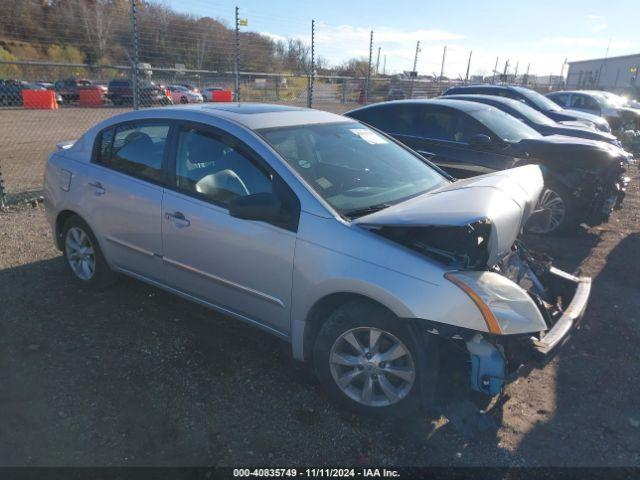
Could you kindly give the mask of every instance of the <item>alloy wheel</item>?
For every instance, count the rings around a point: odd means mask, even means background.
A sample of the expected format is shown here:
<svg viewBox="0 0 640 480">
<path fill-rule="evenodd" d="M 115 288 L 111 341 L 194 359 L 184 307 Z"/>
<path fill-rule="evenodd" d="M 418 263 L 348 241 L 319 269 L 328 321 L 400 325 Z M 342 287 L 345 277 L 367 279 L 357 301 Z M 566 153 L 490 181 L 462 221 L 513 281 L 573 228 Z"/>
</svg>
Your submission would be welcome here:
<svg viewBox="0 0 640 480">
<path fill-rule="evenodd" d="M 415 377 L 415 365 L 410 351 L 402 341 L 390 333 L 374 327 L 359 327 L 347 331 L 336 339 L 331 349 L 329 357 L 330 369 L 333 379 L 342 392 L 354 401 L 370 407 L 385 407 L 398 402 L 408 395 L 414 383 Z"/>
<path fill-rule="evenodd" d="M 71 269 L 76 276 L 82 280 L 87 281 L 91 279 L 94 275 L 96 266 L 96 259 L 94 247 L 88 234 L 78 227 L 74 226 L 69 229 L 66 234 L 65 243 L 66 258 Z"/>
<path fill-rule="evenodd" d="M 541 234 L 549 233 L 557 230 L 564 220 L 566 213 L 566 206 L 564 201 L 558 193 L 546 187 L 540 197 L 535 209 L 535 219 L 534 217 L 526 228 L 531 232 Z"/>
</svg>

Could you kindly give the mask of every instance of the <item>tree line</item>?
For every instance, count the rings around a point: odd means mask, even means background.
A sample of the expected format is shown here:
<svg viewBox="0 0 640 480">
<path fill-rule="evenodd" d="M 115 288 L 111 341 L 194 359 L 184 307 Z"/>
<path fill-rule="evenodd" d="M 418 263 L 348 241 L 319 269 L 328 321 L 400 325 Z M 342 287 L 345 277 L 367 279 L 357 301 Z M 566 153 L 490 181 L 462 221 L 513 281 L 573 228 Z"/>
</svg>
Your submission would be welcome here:
<svg viewBox="0 0 640 480">
<path fill-rule="evenodd" d="M 84 63 L 92 65 L 130 65 L 134 56 L 130 0 L 3 0 L 3 14 L 0 18 L 0 60 L 44 60 L 65 63 Z M 233 71 L 235 59 L 235 30 L 220 18 L 202 17 L 177 12 L 165 3 L 137 1 L 138 56 L 140 62 L 149 63 L 156 67 L 174 68 L 177 63 L 190 69 L 223 71 Z M 298 39 L 276 40 L 256 32 L 241 31 L 239 36 L 240 50 L 240 67 L 242 71 L 308 74 L 310 67 L 310 46 Z M 368 67 L 366 60 L 353 58 L 338 66 L 330 67 L 325 59 L 318 57 L 315 63 L 319 74 L 365 75 Z M 18 66 L 0 66 L 0 77 L 20 72 Z"/>
</svg>

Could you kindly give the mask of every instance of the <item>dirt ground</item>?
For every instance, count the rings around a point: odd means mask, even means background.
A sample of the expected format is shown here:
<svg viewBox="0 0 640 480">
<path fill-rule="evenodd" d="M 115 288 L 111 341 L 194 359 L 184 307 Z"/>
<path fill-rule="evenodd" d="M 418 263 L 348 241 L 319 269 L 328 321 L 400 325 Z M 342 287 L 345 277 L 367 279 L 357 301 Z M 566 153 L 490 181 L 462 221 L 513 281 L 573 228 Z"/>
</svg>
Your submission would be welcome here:
<svg viewBox="0 0 640 480">
<path fill-rule="evenodd" d="M 609 223 L 596 228 L 581 228 L 576 236 L 549 239 L 529 238 L 528 243 L 553 255 L 560 267 L 594 277 L 593 294 L 582 329 L 551 363 L 508 386 L 506 399 L 490 414 L 497 428 L 466 429 L 456 408 L 423 413 L 401 421 L 383 422 L 344 413 L 328 401 L 307 366 L 293 361 L 285 344 L 269 335 L 141 283 L 124 278 L 113 288 L 98 292 L 83 290 L 74 283 L 52 241 L 41 206 L 16 205 L 0 217 L 0 465 L 233 465 L 280 466 L 308 464 L 353 465 L 640 466 L 640 216 L 639 171 L 633 167 L 631 187 L 622 211 L 616 212 Z"/>
</svg>

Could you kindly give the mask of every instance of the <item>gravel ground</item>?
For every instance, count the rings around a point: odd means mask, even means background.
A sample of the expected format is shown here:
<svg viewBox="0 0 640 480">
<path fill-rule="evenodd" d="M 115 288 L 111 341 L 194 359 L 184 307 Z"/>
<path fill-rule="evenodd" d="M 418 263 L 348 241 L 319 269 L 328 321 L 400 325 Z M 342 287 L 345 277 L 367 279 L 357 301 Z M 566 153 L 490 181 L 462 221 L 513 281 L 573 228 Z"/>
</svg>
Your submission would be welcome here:
<svg viewBox="0 0 640 480">
<path fill-rule="evenodd" d="M 416 415 L 403 421 L 382 422 L 347 414 L 330 404 L 306 366 L 292 360 L 287 345 L 271 336 L 149 286 L 127 279 L 102 292 L 86 291 L 73 284 L 59 252 L 55 249 L 40 206 L 19 205 L 0 215 L 0 459 L 0 465 L 229 465 L 284 466 L 294 464 L 367 465 L 640 466 L 640 348 L 640 199 L 638 170 L 632 169 L 632 185 L 623 210 L 616 212 L 609 223 L 596 228 L 581 229 L 575 237 L 527 240 L 553 255 L 560 267 L 594 277 L 593 296 L 581 331 L 551 363 L 508 386 L 506 399 L 490 413 L 497 427 L 476 431 L 459 422 L 462 413 L 458 407 Z"/>
</svg>

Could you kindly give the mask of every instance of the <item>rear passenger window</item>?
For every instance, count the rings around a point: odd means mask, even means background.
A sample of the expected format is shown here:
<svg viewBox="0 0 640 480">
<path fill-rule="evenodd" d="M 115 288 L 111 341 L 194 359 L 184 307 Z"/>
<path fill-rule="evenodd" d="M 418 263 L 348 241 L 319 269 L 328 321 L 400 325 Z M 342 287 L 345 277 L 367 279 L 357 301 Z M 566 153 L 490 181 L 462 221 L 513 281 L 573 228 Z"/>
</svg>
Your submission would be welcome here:
<svg viewBox="0 0 640 480">
<path fill-rule="evenodd" d="M 154 123 L 152 124 L 131 124 L 121 125 L 103 132 L 100 141 L 96 161 L 101 164 L 119 171 L 144 179 L 159 181 L 163 178 L 162 170 L 165 145 L 171 127 L 167 124 Z"/>
</svg>

